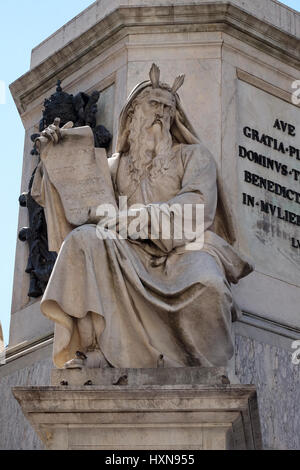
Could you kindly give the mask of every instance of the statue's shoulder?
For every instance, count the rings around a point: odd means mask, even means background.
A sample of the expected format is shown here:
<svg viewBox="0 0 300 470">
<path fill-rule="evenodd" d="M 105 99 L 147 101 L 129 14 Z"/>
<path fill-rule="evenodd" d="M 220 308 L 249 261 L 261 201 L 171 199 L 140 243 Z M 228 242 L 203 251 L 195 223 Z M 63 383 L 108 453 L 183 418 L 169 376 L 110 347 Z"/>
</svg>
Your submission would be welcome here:
<svg viewBox="0 0 300 470">
<path fill-rule="evenodd" d="M 203 143 L 199 142 L 194 144 L 181 144 L 181 153 L 183 162 L 185 165 L 188 161 L 193 160 L 198 161 L 203 167 L 208 165 L 215 169 L 216 164 L 212 154 L 209 150 Z"/>
</svg>

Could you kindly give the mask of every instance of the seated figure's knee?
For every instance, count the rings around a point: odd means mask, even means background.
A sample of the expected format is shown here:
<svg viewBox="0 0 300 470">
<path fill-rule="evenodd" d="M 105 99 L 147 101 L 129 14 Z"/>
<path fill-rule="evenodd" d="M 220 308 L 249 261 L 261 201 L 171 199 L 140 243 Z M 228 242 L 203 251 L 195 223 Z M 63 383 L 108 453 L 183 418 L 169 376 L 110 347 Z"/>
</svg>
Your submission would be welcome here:
<svg viewBox="0 0 300 470">
<path fill-rule="evenodd" d="M 94 246 L 95 244 L 98 248 L 102 241 L 103 242 L 109 243 L 118 238 L 117 237 L 117 233 L 111 230 L 106 229 L 99 225 L 83 225 L 83 226 L 76 228 L 67 236 L 65 240 L 65 244 L 71 243 L 71 242 L 75 243 L 80 246 L 87 246 L 87 240 L 90 247 Z"/>
<path fill-rule="evenodd" d="M 66 238 L 66 241 L 70 239 L 76 240 L 80 240 L 82 237 L 93 236 L 96 232 L 96 227 L 92 225 L 84 225 L 74 229 Z"/>
<path fill-rule="evenodd" d="M 66 238 L 64 243 L 67 244 L 74 243 L 78 246 L 80 247 L 84 245 L 85 247 L 88 246 L 93 246 L 93 242 L 94 244 L 99 238 L 96 231 L 96 226 L 94 225 L 83 225 L 85 226 L 78 227 L 73 230 Z"/>
<path fill-rule="evenodd" d="M 62 253 L 77 253 L 78 256 L 81 253 L 89 254 L 93 257 L 96 252 L 98 257 L 103 256 L 106 252 L 106 248 L 108 244 L 113 242 L 110 238 L 105 238 L 104 233 L 98 231 L 96 225 L 85 225 L 80 227 L 76 228 L 67 236 L 61 249 Z"/>
</svg>

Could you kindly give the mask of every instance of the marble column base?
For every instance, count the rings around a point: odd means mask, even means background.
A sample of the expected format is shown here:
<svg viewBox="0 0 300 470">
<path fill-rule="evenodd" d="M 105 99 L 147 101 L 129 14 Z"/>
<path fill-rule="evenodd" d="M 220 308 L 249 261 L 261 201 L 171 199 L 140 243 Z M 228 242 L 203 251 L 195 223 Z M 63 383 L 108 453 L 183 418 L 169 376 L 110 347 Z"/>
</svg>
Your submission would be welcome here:
<svg viewBox="0 0 300 470">
<path fill-rule="evenodd" d="M 13 389 L 13 394 L 20 404 L 25 415 L 48 450 L 75 450 L 79 449 L 94 450 L 148 450 L 152 449 L 177 450 L 215 450 L 262 449 L 256 390 L 254 386 L 213 383 L 211 376 L 208 384 L 195 383 L 196 370 L 186 370 L 185 377 L 194 375 L 193 384 L 153 385 L 130 384 L 130 369 L 126 379 L 119 381 L 125 385 L 70 385 L 70 381 L 88 378 L 83 371 L 60 371 L 54 373 L 54 378 L 61 379 L 58 375 L 63 373 L 64 381 L 69 385 L 45 387 L 18 387 Z M 115 378 L 121 375 L 115 370 Z M 94 372 L 93 381 L 97 381 Z"/>
</svg>

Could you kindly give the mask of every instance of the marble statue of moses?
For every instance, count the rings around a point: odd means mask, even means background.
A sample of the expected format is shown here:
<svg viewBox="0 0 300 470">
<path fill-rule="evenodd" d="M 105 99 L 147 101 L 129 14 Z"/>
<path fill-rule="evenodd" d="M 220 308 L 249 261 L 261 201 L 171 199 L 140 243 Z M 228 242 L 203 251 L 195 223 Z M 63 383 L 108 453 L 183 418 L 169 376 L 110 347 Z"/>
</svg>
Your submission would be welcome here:
<svg viewBox="0 0 300 470">
<path fill-rule="evenodd" d="M 108 161 L 116 199 L 127 196 L 128 206 L 139 204 L 147 210 L 160 204 L 204 204 L 204 246 L 200 249 L 191 249 L 191 241 L 172 239 L 129 239 L 99 237 L 95 224 L 88 220 L 84 225 L 72 229 L 63 242 L 50 280 L 41 303 L 41 312 L 55 322 L 54 363 L 59 368 L 76 366 L 130 368 L 156 368 L 159 358 L 163 356 L 165 367 L 202 366 L 226 366 L 234 352 L 231 330 L 235 312 L 230 286 L 252 271 L 250 263 L 233 246 L 235 240 L 233 224 L 225 193 L 222 189 L 213 156 L 199 140 L 182 107 L 177 91 L 185 77 L 178 77 L 172 87 L 161 82 L 158 67 L 152 65 L 150 80 L 139 84 L 130 95 L 121 113 L 116 152 Z M 43 134 L 54 142 L 50 145 L 60 146 L 56 125 L 52 125 Z M 36 201 L 47 206 L 39 189 L 38 175 L 34 185 Z M 50 181 L 48 191 L 54 191 Z"/>
</svg>

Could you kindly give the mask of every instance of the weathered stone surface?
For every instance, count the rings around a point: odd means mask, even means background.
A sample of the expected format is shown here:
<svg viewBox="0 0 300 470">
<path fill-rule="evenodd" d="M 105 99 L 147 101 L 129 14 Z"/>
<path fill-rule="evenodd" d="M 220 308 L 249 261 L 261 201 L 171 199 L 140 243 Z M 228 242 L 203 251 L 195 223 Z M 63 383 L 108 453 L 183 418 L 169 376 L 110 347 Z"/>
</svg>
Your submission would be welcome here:
<svg viewBox="0 0 300 470">
<path fill-rule="evenodd" d="M 247 386 L 207 386 L 203 385 L 185 386 L 147 386 L 135 387 L 131 386 L 115 387 L 93 386 L 77 388 L 55 387 L 37 387 L 15 388 L 13 392 L 25 414 L 36 430 L 48 449 L 88 450 L 103 449 L 127 450 L 140 449 L 183 449 L 212 450 L 261 449 L 261 443 L 259 419 L 257 407 L 255 387 Z"/>
<path fill-rule="evenodd" d="M 25 75 L 11 86 L 20 113 L 26 110 L 27 105 L 51 87 L 49 81 L 54 72 L 54 67 L 62 75 L 62 79 L 78 71 L 78 65 L 83 68 L 107 47 L 114 47 L 117 40 L 124 40 L 128 34 L 127 27 L 141 27 L 147 28 L 150 33 L 153 27 L 161 27 L 162 32 L 173 32 L 175 23 L 179 30 L 185 32 L 192 18 L 198 31 L 203 31 L 211 30 L 211 23 L 215 20 L 213 28 L 220 31 L 229 32 L 235 37 L 241 38 L 240 28 L 243 28 L 248 34 L 242 36 L 243 40 L 249 44 L 264 49 L 267 53 L 284 61 L 291 62 L 297 66 L 299 62 L 298 42 L 295 37 L 265 21 L 228 2 L 204 2 L 200 0 L 191 4 L 172 5 L 157 5 L 150 8 L 143 8 L 132 5 L 118 8 L 105 17 L 100 16 L 96 23 L 93 21 L 92 27 L 86 29 L 81 35 L 73 37 L 73 40 L 63 47 L 54 47 L 46 52 L 47 59 L 36 65 L 29 74 Z M 32 85 L 42 74 L 45 80 L 36 87 Z M 264 6 L 267 11 L 270 4 L 270 0 L 264 0 Z M 298 25 L 298 15 L 294 12 L 292 16 Z M 299 32 L 293 28 L 293 32 L 296 36 Z M 65 66 L 62 71 L 61 62 Z"/>
<path fill-rule="evenodd" d="M 42 450 L 44 447 L 33 429 L 24 416 L 20 407 L 16 401 L 12 393 L 12 387 L 18 386 L 39 385 L 45 385 L 50 384 L 50 376 L 52 364 L 51 358 L 35 362 L 33 365 L 21 369 L 9 375 L 2 377 L 2 371 L 6 366 L 0 367 L 0 394 L 1 398 L 0 415 L 0 450 Z"/>
<path fill-rule="evenodd" d="M 300 428 L 298 408 L 299 398 L 299 367 L 291 363 L 292 348 L 289 352 L 288 346 L 293 342 L 286 337 L 286 348 L 282 340 L 283 336 L 276 334 L 272 334 L 265 330 L 255 328 L 258 338 L 250 338 L 252 332 L 244 331 L 243 336 L 236 334 L 236 371 L 241 382 L 245 384 L 249 383 L 257 384 L 258 401 L 264 449 L 270 449 L 295 450 L 300 448 Z M 36 358 L 36 367 L 25 361 L 25 357 L 0 368 L 0 386 L 1 394 L 5 399 L 6 406 L 1 408 L 0 414 L 1 416 L 0 449 L 19 449 L 21 444 L 22 449 L 39 449 L 40 445 L 34 436 L 34 431 L 23 417 L 20 408 L 15 404 L 10 387 L 26 385 L 49 385 L 52 367 L 51 352 L 50 348 L 49 359 L 40 361 Z M 70 386 L 81 385 L 89 380 L 95 381 L 98 371 L 62 371 L 54 370 L 52 374 L 52 385 L 59 385 L 61 380 L 69 380 Z M 20 442 L 20 436 L 25 436 L 24 441 Z M 119 372 L 116 377 L 116 383 L 119 376 Z M 270 345 L 266 343 L 271 339 Z M 103 378 L 107 380 L 105 373 Z M 138 370 L 135 375 L 139 374 Z"/>
<path fill-rule="evenodd" d="M 149 0 L 109 0 L 98 0 L 80 14 L 35 48 L 32 53 L 31 65 L 32 69 L 50 55 L 48 54 L 59 49 L 79 36 L 121 5 L 124 6 L 145 6 L 149 7 Z M 296 11 L 279 2 L 270 0 L 265 1 L 257 0 L 231 0 L 230 3 L 243 9 L 263 20 L 267 19 L 268 22 L 293 35 L 300 35 L 300 21 Z M 186 4 L 190 6 L 203 3 L 208 4 L 213 4 L 215 0 L 151 0 L 151 6 L 173 6 Z M 226 0 L 218 3 L 228 3 Z"/>
<path fill-rule="evenodd" d="M 29 341 L 33 341 L 46 336 L 53 334 L 54 330 L 54 324 L 42 315 L 40 309 L 40 301 L 30 303 L 30 304 L 23 309 L 13 314 L 11 318 L 9 343 L 10 347 L 15 347 L 24 342 Z"/>
<path fill-rule="evenodd" d="M 264 448 L 268 449 L 289 450 L 299 450 L 300 446 L 300 417 L 299 413 L 300 391 L 300 366 L 292 364 L 292 349 L 290 351 L 243 336 L 236 335 L 236 372 L 241 382 L 245 384 L 247 383 L 256 384 L 262 429 L 263 442 Z"/>
<path fill-rule="evenodd" d="M 111 368 L 99 369 L 65 370 L 53 369 L 51 377 L 51 386 L 59 386 L 62 382 L 66 382 L 70 387 L 78 386 L 82 386 L 89 381 L 94 385 L 101 385 L 105 386 L 114 385 L 124 378 L 126 385 L 133 386 L 156 385 L 193 385 L 201 384 L 212 385 L 219 385 L 228 384 L 227 372 L 226 368 L 199 368 L 195 367 L 189 368 L 180 367 L 180 368 L 137 369 L 115 369 Z"/>
</svg>

